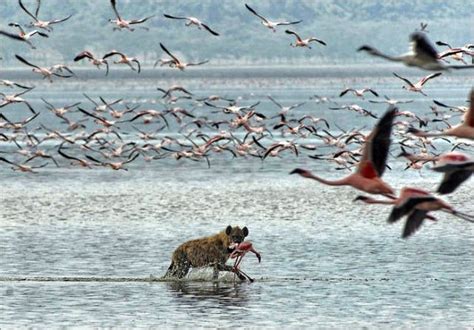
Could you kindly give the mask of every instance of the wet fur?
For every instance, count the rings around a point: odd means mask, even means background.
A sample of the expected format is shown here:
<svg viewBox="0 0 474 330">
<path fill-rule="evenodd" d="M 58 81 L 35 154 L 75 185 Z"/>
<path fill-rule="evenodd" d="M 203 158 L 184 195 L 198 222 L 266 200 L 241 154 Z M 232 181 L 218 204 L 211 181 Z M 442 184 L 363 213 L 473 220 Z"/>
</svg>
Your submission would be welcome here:
<svg viewBox="0 0 474 330">
<path fill-rule="evenodd" d="M 167 278 L 176 278 L 180 279 L 186 276 L 192 266 L 193 268 L 210 266 L 214 268 L 213 279 L 217 279 L 219 271 L 223 271 L 234 272 L 233 267 L 225 264 L 233 250 L 228 247 L 233 243 L 239 243 L 243 241 L 248 234 L 248 230 L 245 226 L 244 228 L 228 226 L 225 230 L 215 235 L 188 241 L 179 246 L 174 252 L 172 256 L 172 261 L 164 277 Z M 241 274 L 236 272 L 240 279 L 246 279 Z"/>
</svg>

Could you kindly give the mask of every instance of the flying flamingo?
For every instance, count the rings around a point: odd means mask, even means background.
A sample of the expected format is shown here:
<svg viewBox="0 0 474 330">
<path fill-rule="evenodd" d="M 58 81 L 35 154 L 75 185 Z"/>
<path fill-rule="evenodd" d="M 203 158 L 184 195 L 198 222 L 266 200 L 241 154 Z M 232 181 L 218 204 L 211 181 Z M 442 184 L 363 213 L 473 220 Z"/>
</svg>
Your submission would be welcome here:
<svg viewBox="0 0 474 330">
<path fill-rule="evenodd" d="M 366 140 L 363 149 L 363 154 L 358 166 L 357 171 L 342 179 L 330 181 L 313 175 L 310 171 L 298 168 L 294 169 L 290 174 L 298 174 L 306 178 L 312 179 L 324 184 L 334 186 L 343 186 L 347 185 L 362 191 L 373 194 L 381 194 L 393 197 L 394 191 L 388 184 L 381 179 L 384 172 L 388 155 L 390 144 L 390 138 L 392 130 L 392 123 L 398 109 L 394 107 L 390 107 L 377 124 Z"/>
<path fill-rule="evenodd" d="M 37 0 L 37 5 L 34 16 L 30 11 L 28 11 L 27 9 L 24 5 L 21 0 L 19 0 L 19 4 L 23 11 L 32 18 L 33 18 L 34 22 L 33 23 L 32 21 L 30 25 L 38 28 L 44 29 L 50 32 L 52 29 L 51 25 L 60 23 L 65 21 L 72 17 L 72 14 L 65 17 L 65 18 L 54 20 L 47 21 L 43 21 L 38 19 L 39 9 L 40 11 L 41 0 Z"/>
<path fill-rule="evenodd" d="M 453 127 L 451 127 L 440 132 L 427 132 L 423 131 L 413 128 L 409 128 L 408 132 L 420 137 L 450 136 L 461 138 L 474 139 L 474 89 L 472 89 L 470 95 L 470 107 L 465 113 L 463 118 L 463 122 Z"/>
<path fill-rule="evenodd" d="M 415 188 L 403 187 L 398 198 L 383 200 L 379 200 L 365 196 L 357 196 L 355 200 L 360 200 L 368 204 L 379 204 L 394 205 L 390 214 L 387 220 L 390 223 L 394 223 L 404 216 L 408 216 L 402 235 L 402 238 L 407 238 L 418 230 L 421 226 L 425 218 L 435 221 L 435 218 L 428 214 L 430 212 L 439 210 L 453 215 L 469 222 L 474 223 L 474 217 L 456 210 L 450 205 L 442 200 L 421 189 Z"/>
<path fill-rule="evenodd" d="M 219 37 L 219 33 L 218 33 L 213 30 L 207 25 L 195 17 L 181 17 L 164 14 L 164 17 L 172 19 L 184 20 L 188 21 L 184 24 L 187 26 L 195 25 L 200 29 L 204 28 L 205 29 L 212 34 Z"/>
<path fill-rule="evenodd" d="M 287 21 L 271 21 L 262 16 L 256 12 L 256 11 L 246 4 L 245 3 L 245 7 L 253 14 L 261 19 L 261 24 L 272 30 L 274 31 L 272 32 L 276 32 L 276 27 L 282 25 L 291 25 L 300 23 L 302 20 L 295 21 L 291 22 Z"/>
<path fill-rule="evenodd" d="M 393 75 L 398 78 L 404 81 L 408 86 L 402 86 L 402 88 L 406 89 L 409 91 L 418 92 L 425 96 L 427 96 L 422 90 L 422 88 L 427 81 L 436 77 L 440 76 L 442 73 L 440 72 L 431 74 L 422 78 L 422 79 L 415 83 L 413 83 L 409 80 L 393 72 Z"/>
<path fill-rule="evenodd" d="M 468 180 L 474 171 L 474 159 L 464 154 L 456 152 L 450 152 L 440 156 L 436 165 L 431 168 L 433 171 L 445 173 L 443 179 L 437 190 L 438 193 L 443 194 L 449 194 L 456 190 L 464 181 Z"/>
<path fill-rule="evenodd" d="M 383 58 L 384 59 L 395 62 L 401 62 L 408 66 L 415 66 L 427 70 L 439 71 L 443 70 L 458 69 L 474 68 L 474 65 L 445 65 L 439 58 L 438 53 L 424 32 L 415 32 L 410 35 L 411 47 L 411 51 L 405 54 L 394 56 L 386 55 L 375 48 L 367 45 L 361 46 L 357 51 L 365 51 L 370 55 Z"/>
<path fill-rule="evenodd" d="M 109 22 L 113 23 L 116 25 L 113 29 L 113 31 L 118 30 L 127 29 L 130 31 L 134 31 L 134 28 L 130 27 L 130 25 L 140 24 L 145 22 L 149 19 L 153 17 L 154 17 L 154 15 L 140 19 L 130 20 L 126 20 L 121 17 L 116 7 L 116 0 L 110 0 L 112 8 L 116 16 L 116 19 L 109 19 Z M 148 28 L 146 27 L 142 27 L 143 29 L 148 30 Z"/>
<path fill-rule="evenodd" d="M 317 42 L 325 46 L 326 46 L 326 43 L 322 40 L 312 37 L 306 39 L 302 39 L 296 32 L 289 30 L 285 30 L 285 33 L 293 35 L 296 37 L 296 41 L 295 44 L 290 43 L 290 46 L 295 47 L 306 47 L 310 49 L 311 49 L 311 45 L 310 47 L 309 44 L 311 42 Z"/>
</svg>

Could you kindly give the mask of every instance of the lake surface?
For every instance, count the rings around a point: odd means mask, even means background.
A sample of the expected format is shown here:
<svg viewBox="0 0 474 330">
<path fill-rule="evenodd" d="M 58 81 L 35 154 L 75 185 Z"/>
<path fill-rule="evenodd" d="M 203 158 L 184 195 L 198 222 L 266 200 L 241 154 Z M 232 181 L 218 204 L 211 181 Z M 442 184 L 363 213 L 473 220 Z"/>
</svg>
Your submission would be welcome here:
<svg viewBox="0 0 474 330">
<path fill-rule="evenodd" d="M 207 327 L 380 327 L 469 328 L 474 325 L 474 228 L 471 224 L 444 214 L 435 214 L 439 221 L 426 223 L 410 240 L 400 239 L 403 222 L 392 225 L 385 223 L 390 207 L 364 205 L 351 202 L 358 193 L 350 188 L 325 186 L 287 174 L 296 167 L 305 167 L 331 179 L 348 174 L 333 163 L 306 157 L 316 152 L 306 151 L 298 157 L 288 152 L 274 158 L 234 158 L 229 154 L 212 155 L 209 169 L 206 162 L 169 158 L 145 162 L 140 159 L 127 165 L 128 171 L 113 171 L 105 168 L 83 169 L 71 166 L 62 158 L 59 169 L 50 164 L 35 174 L 14 172 L 5 163 L 0 165 L 1 194 L 0 201 L 0 327 L 36 326 Z M 285 105 L 306 101 L 305 105 L 293 111 L 296 118 L 306 114 L 321 116 L 343 129 L 362 128 L 369 131 L 376 120 L 349 112 L 328 110 L 329 104 L 309 101 L 311 95 L 330 96 L 340 104 L 358 103 L 380 114 L 387 106 L 372 104 L 348 95 L 343 98 L 336 97 L 344 87 L 374 87 L 380 94 L 416 102 L 400 106 L 421 115 L 429 113 L 433 98 L 453 105 L 463 105 L 474 80 L 471 75 L 464 73 L 446 74 L 426 85 L 427 98 L 402 90 L 400 81 L 391 77 L 392 67 L 375 69 L 326 69 L 325 75 L 293 74 L 291 69 L 240 72 L 225 70 L 207 75 L 205 70 L 182 76 L 159 72 L 154 76 L 136 79 L 133 73 L 119 72 L 109 80 L 104 80 L 94 71 L 82 71 L 78 80 L 47 82 L 32 79 L 31 73 L 7 71 L 5 78 L 21 77 L 20 82 L 36 84 L 37 88 L 24 96 L 42 113 L 31 128 L 41 124 L 59 130 L 63 125 L 44 108 L 40 96 L 57 105 L 79 102 L 88 109 L 92 106 L 82 95 L 103 96 L 108 100 L 121 98 L 144 109 L 152 108 L 163 109 L 156 88 L 180 83 L 199 96 L 214 94 L 230 97 L 242 96 L 241 105 L 262 101 L 257 109 L 269 117 L 279 110 L 265 98 L 269 93 Z M 247 226 L 250 231 L 248 238 L 262 255 L 261 263 L 252 255 L 247 255 L 240 267 L 257 280 L 253 283 L 237 283 L 231 275 L 223 275 L 218 282 L 212 282 L 210 270 L 195 270 L 183 281 L 159 281 L 168 267 L 173 250 L 184 241 L 217 233 L 229 225 Z M 396 189 L 408 185 L 434 190 L 442 177 L 428 169 L 405 171 L 404 160 L 389 157 L 391 169 L 383 176 Z M 474 184 L 472 179 L 445 199 L 464 212 L 474 214 L 473 194 Z M 1 112 L 13 121 L 29 115 L 23 106 L 4 107 Z M 211 114 L 209 108 L 197 105 L 193 113 L 221 118 L 223 114 Z M 137 139 L 127 123 L 120 130 L 129 141 Z M 414 78 L 426 73 L 398 68 L 400 72 Z M 179 136 L 177 124 L 160 134 Z M 1 151 L 12 151 L 12 145 L 0 142 Z M 191 108 L 193 103 L 185 99 L 178 105 Z M 440 151 L 450 146 L 442 141 L 436 144 Z M 58 144 L 45 144 L 53 153 Z M 399 146 L 393 146 L 392 155 L 399 154 Z M 330 148 L 320 148 L 317 153 L 331 152 Z M 71 118 L 83 118 L 76 112 Z"/>
</svg>

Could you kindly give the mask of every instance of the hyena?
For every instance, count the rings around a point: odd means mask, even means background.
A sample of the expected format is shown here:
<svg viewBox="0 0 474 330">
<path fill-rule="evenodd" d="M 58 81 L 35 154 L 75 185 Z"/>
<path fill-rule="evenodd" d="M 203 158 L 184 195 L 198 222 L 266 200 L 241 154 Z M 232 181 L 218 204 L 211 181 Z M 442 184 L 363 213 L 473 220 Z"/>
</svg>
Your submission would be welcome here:
<svg viewBox="0 0 474 330">
<path fill-rule="evenodd" d="M 250 233 L 246 226 L 241 229 L 239 226 L 233 227 L 229 225 L 225 230 L 215 235 L 188 241 L 179 246 L 173 253 L 171 263 L 164 277 L 166 278 L 171 277 L 182 278 L 188 274 L 190 268 L 202 267 L 209 266 L 213 267 L 213 279 L 217 279 L 220 271 L 224 271 L 233 272 L 237 274 L 242 281 L 246 279 L 240 272 L 233 267 L 225 264 L 233 250 L 233 246 L 244 241 L 245 237 Z"/>
</svg>

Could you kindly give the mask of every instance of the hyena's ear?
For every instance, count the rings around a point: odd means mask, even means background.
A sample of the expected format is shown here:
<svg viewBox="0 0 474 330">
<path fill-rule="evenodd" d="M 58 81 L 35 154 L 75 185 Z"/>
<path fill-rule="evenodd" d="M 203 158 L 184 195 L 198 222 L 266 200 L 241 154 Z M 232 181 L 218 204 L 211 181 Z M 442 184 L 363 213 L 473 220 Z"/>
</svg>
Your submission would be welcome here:
<svg viewBox="0 0 474 330">
<path fill-rule="evenodd" d="M 230 224 L 228 227 L 227 225 L 226 232 L 225 230 L 226 235 L 230 235 L 232 230 L 232 226 Z"/>
<path fill-rule="evenodd" d="M 242 229 L 244 237 L 248 236 L 249 232 L 248 228 L 246 227 L 245 227 Z"/>
</svg>

